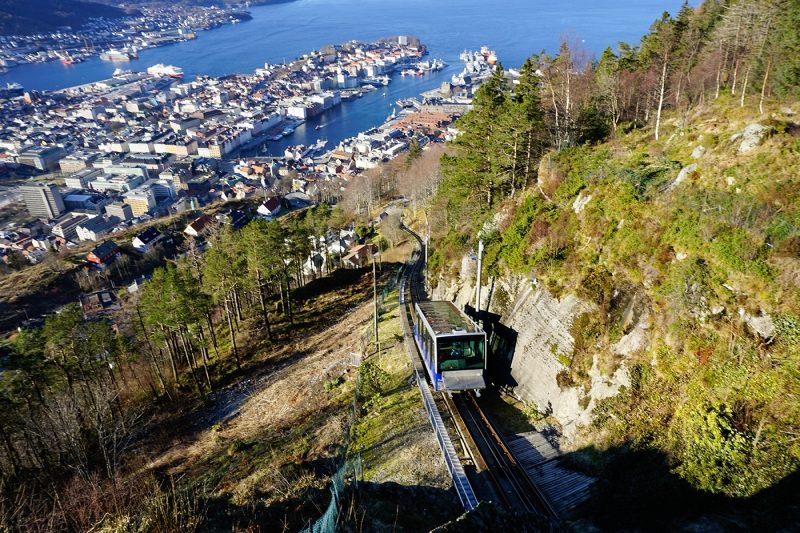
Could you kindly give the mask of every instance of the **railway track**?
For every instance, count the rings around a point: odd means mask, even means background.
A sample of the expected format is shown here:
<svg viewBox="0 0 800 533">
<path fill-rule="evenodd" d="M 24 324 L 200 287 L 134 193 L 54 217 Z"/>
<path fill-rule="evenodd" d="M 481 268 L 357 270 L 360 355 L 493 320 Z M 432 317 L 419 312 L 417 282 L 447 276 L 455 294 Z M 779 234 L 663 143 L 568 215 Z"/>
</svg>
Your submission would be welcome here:
<svg viewBox="0 0 800 533">
<path fill-rule="evenodd" d="M 469 486 L 488 487 L 481 499 L 493 501 L 512 511 L 522 511 L 556 519 L 558 515 L 543 493 L 533 482 L 508 446 L 503 436 L 496 428 L 474 394 L 469 391 L 453 395 L 443 394 L 437 396 L 451 420 L 457 439 L 465 448 L 473 475 Z M 407 305 L 403 323 L 408 327 L 410 316 L 408 307 L 425 296 L 420 277 L 423 259 L 422 249 L 425 245 L 419 236 L 403 224 L 401 227 L 418 241 L 419 249 L 412 257 L 404 286 L 403 302 Z M 417 352 L 417 369 L 421 368 Z M 427 387 L 427 383 L 421 383 L 420 387 Z M 417 346 L 411 341 L 414 352 Z M 425 374 L 423 368 L 421 376 L 424 380 Z"/>
</svg>

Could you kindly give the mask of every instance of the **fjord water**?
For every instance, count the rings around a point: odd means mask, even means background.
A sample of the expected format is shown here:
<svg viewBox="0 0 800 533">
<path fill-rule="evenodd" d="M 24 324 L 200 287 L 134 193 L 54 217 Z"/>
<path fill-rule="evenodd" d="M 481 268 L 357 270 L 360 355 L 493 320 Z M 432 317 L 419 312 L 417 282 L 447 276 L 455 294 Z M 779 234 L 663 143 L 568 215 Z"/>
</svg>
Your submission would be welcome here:
<svg viewBox="0 0 800 533">
<path fill-rule="evenodd" d="M 327 44 L 336 44 L 351 40 L 371 41 L 386 36 L 406 34 L 418 36 L 430 51 L 430 57 L 439 57 L 451 64 L 446 70 L 419 78 L 403 78 L 395 75 L 387 91 L 379 90 L 310 120 L 293 135 L 270 146 L 270 153 L 281 153 L 285 145 L 311 142 L 321 136 L 333 143 L 379 124 L 390 114 L 397 99 L 416 96 L 422 91 L 436 87 L 462 68 L 458 56 L 463 49 L 476 49 L 485 44 L 495 50 L 505 67 L 519 67 L 529 54 L 544 50 L 555 52 L 562 36 L 581 43 L 595 58 L 608 46 L 614 46 L 620 41 L 635 43 L 664 10 L 676 14 L 683 0 L 574 0 L 567 2 L 540 0 L 298 0 L 290 2 L 251 7 L 252 20 L 199 33 L 197 40 L 142 51 L 138 60 L 127 63 L 113 63 L 94 58 L 69 67 L 57 62 L 20 66 L 0 76 L 0 83 L 19 82 L 27 89 L 58 89 L 108 78 L 117 67 L 141 71 L 158 62 L 182 67 L 188 80 L 201 73 L 214 76 L 252 72 L 266 62 L 276 63 L 286 61 Z"/>
</svg>

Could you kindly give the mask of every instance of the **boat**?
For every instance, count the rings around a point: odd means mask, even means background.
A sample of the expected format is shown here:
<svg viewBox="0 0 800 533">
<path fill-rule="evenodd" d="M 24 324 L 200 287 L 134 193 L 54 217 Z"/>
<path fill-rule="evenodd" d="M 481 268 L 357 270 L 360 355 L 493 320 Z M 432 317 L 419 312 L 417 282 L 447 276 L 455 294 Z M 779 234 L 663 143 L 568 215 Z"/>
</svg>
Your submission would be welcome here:
<svg viewBox="0 0 800 533">
<path fill-rule="evenodd" d="M 442 60 L 437 58 L 432 60 L 430 65 L 430 70 L 434 72 L 439 71 L 443 69 L 447 66 L 447 63 Z"/>
<path fill-rule="evenodd" d="M 118 68 L 113 72 L 112 77 L 117 78 L 123 77 L 127 75 L 132 73 L 132 71 L 131 70 L 127 70 L 120 68 Z"/>
<path fill-rule="evenodd" d="M 408 98 L 410 99 L 400 99 L 396 101 L 396 105 L 402 108 L 415 108 L 419 106 L 419 102 L 414 99 Z"/>
<path fill-rule="evenodd" d="M 80 58 L 71 56 L 68 52 L 61 52 L 57 52 L 56 54 L 59 58 L 62 64 L 66 65 L 70 65 L 84 61 Z"/>
<path fill-rule="evenodd" d="M 304 145 L 296 145 L 294 146 L 289 146 L 285 149 L 284 153 L 284 157 L 289 160 L 293 159 L 295 160 L 299 160 L 306 156 L 311 150 L 311 147 Z"/>
<path fill-rule="evenodd" d="M 317 125 L 315 128 L 315 130 L 319 131 L 320 130 L 323 128 L 323 125 Z"/>
<path fill-rule="evenodd" d="M 160 64 L 157 64 L 152 66 L 147 69 L 147 73 L 153 76 L 160 77 L 169 77 L 178 79 L 183 78 L 183 72 L 181 68 L 176 66 Z"/>
<path fill-rule="evenodd" d="M 383 97 L 386 97 L 387 96 L 387 92 L 384 91 L 382 94 Z"/>
<path fill-rule="evenodd" d="M 100 58 L 106 61 L 119 62 L 130 61 L 133 57 L 126 52 L 121 50 L 114 49 L 110 49 L 100 54 Z"/>
</svg>

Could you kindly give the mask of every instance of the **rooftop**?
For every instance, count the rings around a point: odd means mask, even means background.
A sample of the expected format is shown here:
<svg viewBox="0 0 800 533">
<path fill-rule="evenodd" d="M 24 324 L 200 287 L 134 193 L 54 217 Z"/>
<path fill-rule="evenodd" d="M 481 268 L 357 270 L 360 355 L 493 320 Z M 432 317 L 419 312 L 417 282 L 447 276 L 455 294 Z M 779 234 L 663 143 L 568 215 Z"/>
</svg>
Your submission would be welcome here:
<svg viewBox="0 0 800 533">
<path fill-rule="evenodd" d="M 451 301 L 425 301 L 417 303 L 417 305 L 430 326 L 436 334 L 467 333 L 474 333 L 482 331 L 474 322 L 461 311 Z"/>
</svg>

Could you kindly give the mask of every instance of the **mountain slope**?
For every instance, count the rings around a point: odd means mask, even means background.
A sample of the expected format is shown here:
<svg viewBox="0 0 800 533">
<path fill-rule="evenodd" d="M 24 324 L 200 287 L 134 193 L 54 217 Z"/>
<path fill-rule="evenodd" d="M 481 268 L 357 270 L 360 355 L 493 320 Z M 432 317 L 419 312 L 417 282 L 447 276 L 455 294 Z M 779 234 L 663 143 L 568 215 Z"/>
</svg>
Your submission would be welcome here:
<svg viewBox="0 0 800 533">
<path fill-rule="evenodd" d="M 0 34 L 6 35 L 13 34 L 27 34 L 46 31 L 51 31 L 63 26 L 69 26 L 76 29 L 90 18 L 97 17 L 117 18 L 127 15 L 126 11 L 120 8 L 91 2 L 85 2 L 74 0 L 39 0 L 32 2 L 21 0 L 0 0 Z"/>
</svg>

